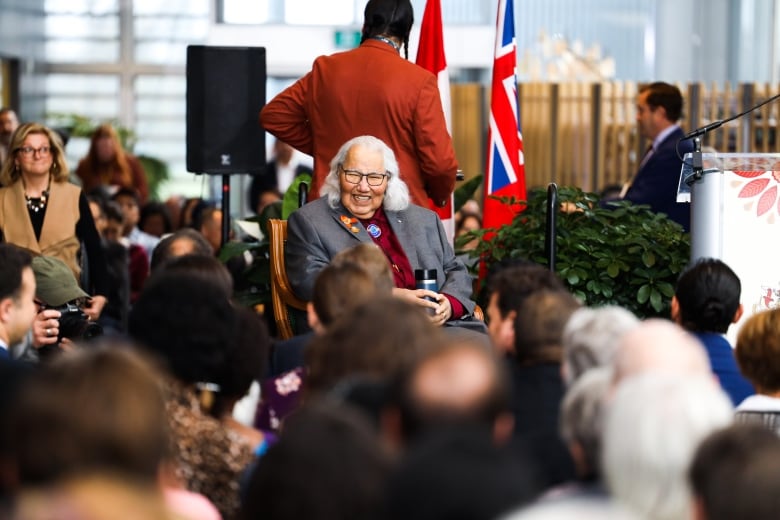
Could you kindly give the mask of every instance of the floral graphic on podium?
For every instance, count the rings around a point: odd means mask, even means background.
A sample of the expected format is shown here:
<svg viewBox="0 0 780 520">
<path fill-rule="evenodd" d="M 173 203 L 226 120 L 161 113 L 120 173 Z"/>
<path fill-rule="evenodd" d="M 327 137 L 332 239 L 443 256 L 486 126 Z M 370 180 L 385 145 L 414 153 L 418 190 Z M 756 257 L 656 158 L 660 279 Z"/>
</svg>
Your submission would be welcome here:
<svg viewBox="0 0 780 520">
<path fill-rule="evenodd" d="M 766 215 L 771 224 L 775 218 L 775 213 L 780 215 L 780 200 L 778 200 L 778 185 L 780 181 L 780 168 L 772 169 L 736 170 L 732 172 L 740 178 L 736 183 L 739 190 L 738 197 L 744 199 L 750 199 L 744 209 L 751 211 L 755 205 L 756 216 L 761 217 Z"/>
<path fill-rule="evenodd" d="M 766 286 L 762 285 L 759 299 L 758 302 L 753 305 L 753 313 L 780 308 L 780 287 L 776 286 Z"/>
</svg>

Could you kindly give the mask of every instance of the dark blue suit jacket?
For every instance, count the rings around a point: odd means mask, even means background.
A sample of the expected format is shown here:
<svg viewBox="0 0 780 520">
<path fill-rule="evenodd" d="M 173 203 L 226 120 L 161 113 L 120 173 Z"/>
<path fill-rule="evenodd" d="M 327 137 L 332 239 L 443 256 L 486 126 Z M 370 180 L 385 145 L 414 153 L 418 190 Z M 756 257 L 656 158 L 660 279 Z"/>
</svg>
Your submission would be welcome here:
<svg viewBox="0 0 780 520">
<path fill-rule="evenodd" d="M 682 163 L 678 157 L 675 148 L 679 139 L 684 136 L 683 131 L 678 127 L 660 143 L 658 147 L 643 166 L 639 169 L 624 199 L 636 204 L 648 204 L 654 212 L 666 214 L 672 220 L 682 225 L 686 232 L 690 231 L 690 203 L 676 203 L 677 192 Z M 692 151 L 692 144 L 690 140 L 685 140 L 680 143 L 679 149 L 681 156 Z"/>
<path fill-rule="evenodd" d="M 739 405 L 746 397 L 756 394 L 752 384 L 741 374 L 736 361 L 733 349 L 727 339 L 718 333 L 693 333 L 704 345 L 707 352 L 713 372 L 717 377 L 723 390 L 728 394 L 735 406 Z"/>
</svg>

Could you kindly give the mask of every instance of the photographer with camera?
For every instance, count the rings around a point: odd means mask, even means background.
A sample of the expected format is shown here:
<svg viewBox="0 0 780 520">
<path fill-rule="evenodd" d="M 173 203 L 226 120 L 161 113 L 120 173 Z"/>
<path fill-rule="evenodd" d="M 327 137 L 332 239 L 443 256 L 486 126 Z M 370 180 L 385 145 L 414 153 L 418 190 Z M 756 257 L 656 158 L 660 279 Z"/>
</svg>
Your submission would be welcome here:
<svg viewBox="0 0 780 520">
<path fill-rule="evenodd" d="M 89 300 L 89 295 L 80 288 L 72 272 L 62 260 L 47 256 L 33 257 L 32 266 L 36 281 L 35 302 L 39 310 L 33 322 L 30 334 L 16 357 L 26 360 L 33 361 L 58 352 L 72 350 L 75 343 L 103 334 L 101 327 L 90 320 L 84 310 Z"/>
</svg>

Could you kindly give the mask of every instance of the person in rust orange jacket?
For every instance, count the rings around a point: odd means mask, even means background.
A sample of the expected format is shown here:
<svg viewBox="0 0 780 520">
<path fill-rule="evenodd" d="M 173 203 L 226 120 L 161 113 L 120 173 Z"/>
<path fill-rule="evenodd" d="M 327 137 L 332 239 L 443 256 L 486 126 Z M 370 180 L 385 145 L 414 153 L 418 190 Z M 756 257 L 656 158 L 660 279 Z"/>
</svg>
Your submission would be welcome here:
<svg viewBox="0 0 780 520">
<path fill-rule="evenodd" d="M 361 45 L 357 49 L 317 58 L 310 72 L 270 101 L 260 113 L 260 123 L 270 133 L 301 151 L 314 157 L 314 173 L 309 199 L 317 198 L 323 182 L 329 171 L 329 162 L 345 141 L 361 135 L 372 135 L 384 141 L 395 153 L 398 159 L 402 179 L 408 185 L 412 202 L 428 208 L 428 197 L 440 206 L 445 204 L 453 190 L 458 166 L 442 108 L 436 77 L 428 71 L 401 57 L 401 47 L 408 54 L 408 40 L 413 21 L 413 12 L 410 0 L 370 0 L 366 6 Z"/>
</svg>

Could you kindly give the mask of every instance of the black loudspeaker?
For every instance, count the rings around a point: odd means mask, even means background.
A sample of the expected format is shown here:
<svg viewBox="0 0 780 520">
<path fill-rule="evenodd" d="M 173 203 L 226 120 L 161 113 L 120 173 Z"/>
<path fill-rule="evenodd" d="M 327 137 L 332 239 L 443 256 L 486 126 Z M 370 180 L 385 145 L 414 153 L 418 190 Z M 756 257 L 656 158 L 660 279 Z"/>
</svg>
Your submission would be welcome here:
<svg viewBox="0 0 780 520">
<path fill-rule="evenodd" d="M 186 72 L 187 83 L 186 98 L 186 167 L 189 172 L 219 175 L 239 173 L 254 173 L 262 170 L 265 165 L 265 144 L 264 131 L 258 122 L 258 116 L 265 103 L 266 91 L 266 59 L 265 48 L 245 47 L 188 46 Z"/>
</svg>

